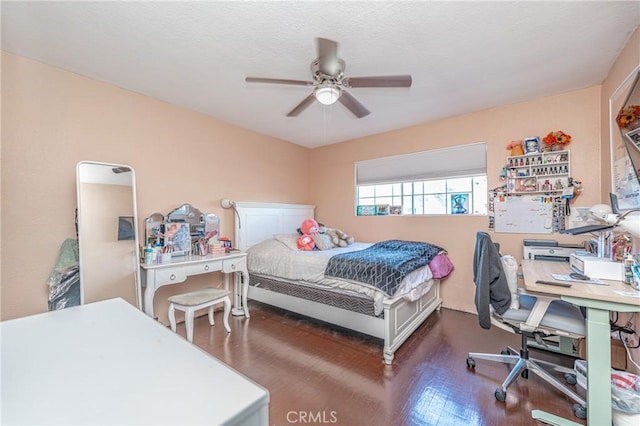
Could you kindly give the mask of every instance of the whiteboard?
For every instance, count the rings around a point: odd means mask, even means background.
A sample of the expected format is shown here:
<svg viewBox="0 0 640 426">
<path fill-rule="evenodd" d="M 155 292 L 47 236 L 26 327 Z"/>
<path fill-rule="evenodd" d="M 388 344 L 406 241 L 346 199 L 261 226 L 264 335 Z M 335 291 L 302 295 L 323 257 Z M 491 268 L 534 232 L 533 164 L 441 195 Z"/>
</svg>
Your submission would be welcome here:
<svg viewBox="0 0 640 426">
<path fill-rule="evenodd" d="M 553 230 L 553 203 L 546 201 L 546 197 L 536 196 L 510 196 L 494 200 L 495 224 L 495 231 L 506 233 L 541 233 L 550 234 Z"/>
</svg>

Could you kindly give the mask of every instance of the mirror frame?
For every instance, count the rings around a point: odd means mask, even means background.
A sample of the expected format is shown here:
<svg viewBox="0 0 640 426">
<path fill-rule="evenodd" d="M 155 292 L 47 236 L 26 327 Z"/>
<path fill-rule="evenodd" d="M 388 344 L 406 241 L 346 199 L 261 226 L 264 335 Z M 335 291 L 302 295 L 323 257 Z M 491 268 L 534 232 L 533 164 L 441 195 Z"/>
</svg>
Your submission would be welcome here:
<svg viewBox="0 0 640 426">
<path fill-rule="evenodd" d="M 139 237 L 138 226 L 138 220 L 135 171 L 131 166 L 120 164 L 106 163 L 90 161 L 80 161 L 76 167 L 76 185 L 77 207 L 78 211 L 77 218 L 79 266 L 80 280 L 80 304 L 85 304 L 85 288 L 84 284 L 85 278 L 85 272 L 83 266 L 84 263 L 81 236 L 83 225 L 80 210 L 82 203 L 81 184 L 86 182 L 81 182 L 81 168 L 85 165 L 95 165 L 107 167 L 114 169 L 119 168 L 125 168 L 130 170 L 131 174 L 132 207 L 133 217 L 134 269 L 134 281 L 136 301 L 136 307 L 142 311 L 142 294 L 140 272 Z"/>
<path fill-rule="evenodd" d="M 610 139 L 611 179 L 611 192 L 617 196 L 620 210 L 624 211 L 636 208 L 640 208 L 640 196 L 636 197 L 635 201 L 628 201 L 630 198 L 625 196 L 625 192 L 620 190 L 620 183 L 626 179 L 631 193 L 640 193 L 640 178 L 634 167 L 640 167 L 640 165 L 634 163 L 631 156 L 630 147 L 628 146 L 631 142 L 627 140 L 626 136 L 621 128 L 617 125 L 617 117 L 620 111 L 626 106 L 632 94 L 636 91 L 640 91 L 640 66 L 636 66 L 633 70 L 623 81 L 613 93 L 609 100 Z"/>
</svg>

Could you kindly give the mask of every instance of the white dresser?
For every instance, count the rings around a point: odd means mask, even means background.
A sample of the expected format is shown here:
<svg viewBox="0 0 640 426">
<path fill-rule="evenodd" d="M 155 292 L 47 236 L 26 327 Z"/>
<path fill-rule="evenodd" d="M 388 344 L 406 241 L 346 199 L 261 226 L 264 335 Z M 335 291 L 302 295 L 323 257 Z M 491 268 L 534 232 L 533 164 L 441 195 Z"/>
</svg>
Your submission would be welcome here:
<svg viewBox="0 0 640 426">
<path fill-rule="evenodd" d="M 0 337 L 2 341 L 1 413 L 0 424 L 123 424 L 186 425 L 190 424 L 231 425 L 241 424 L 268 425 L 269 392 L 148 317 L 123 300 L 119 298 L 13 320 L 0 323 Z"/>
</svg>

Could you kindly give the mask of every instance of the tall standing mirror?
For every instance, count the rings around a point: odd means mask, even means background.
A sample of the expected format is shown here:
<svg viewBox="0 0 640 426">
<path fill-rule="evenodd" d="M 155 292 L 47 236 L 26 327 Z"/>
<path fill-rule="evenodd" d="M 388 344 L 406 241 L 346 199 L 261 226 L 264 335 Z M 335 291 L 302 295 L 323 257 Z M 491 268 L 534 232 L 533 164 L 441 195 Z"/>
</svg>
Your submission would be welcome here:
<svg viewBox="0 0 640 426">
<path fill-rule="evenodd" d="M 77 183 L 78 225 L 81 303 L 89 303 L 116 297 L 121 297 L 141 310 L 141 290 L 140 285 L 135 173 L 131 166 L 91 162 L 79 162 L 76 169 Z"/>
<path fill-rule="evenodd" d="M 612 166 L 612 191 L 617 197 L 620 209 L 624 210 L 640 208 L 640 66 L 636 68 L 617 89 L 610 99 L 611 131 L 610 131 Z"/>
</svg>

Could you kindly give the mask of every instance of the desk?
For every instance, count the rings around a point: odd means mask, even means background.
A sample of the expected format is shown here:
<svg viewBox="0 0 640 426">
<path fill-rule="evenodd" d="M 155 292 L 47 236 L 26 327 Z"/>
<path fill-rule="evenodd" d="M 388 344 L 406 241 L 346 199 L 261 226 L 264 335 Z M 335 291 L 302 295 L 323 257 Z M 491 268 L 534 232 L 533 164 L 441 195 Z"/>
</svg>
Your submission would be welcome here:
<svg viewBox="0 0 640 426">
<path fill-rule="evenodd" d="M 522 267 L 526 292 L 558 295 L 561 299 L 579 306 L 585 307 L 587 312 L 587 358 L 588 362 L 587 383 L 587 416 L 589 425 L 612 425 L 610 366 L 611 368 L 609 312 L 613 311 L 622 312 L 640 312 L 640 298 L 622 295 L 616 292 L 633 292 L 632 288 L 620 281 L 614 281 L 604 280 L 609 286 L 580 283 L 572 283 L 572 287 L 568 288 L 540 284 L 536 284 L 537 280 L 557 281 L 550 274 L 568 274 L 570 270 L 568 263 L 562 262 L 527 260 L 522 260 Z"/>
<path fill-rule="evenodd" d="M 247 266 L 247 254 L 242 252 L 233 252 L 229 254 L 197 256 L 187 256 L 173 257 L 171 262 L 159 264 L 141 264 L 142 274 L 142 284 L 146 287 L 144 293 L 144 312 L 154 318 L 153 298 L 157 289 L 163 286 L 184 282 L 189 276 L 217 272 L 222 272 L 224 276 L 224 288 L 229 289 L 228 274 L 239 272 L 242 276 L 242 280 L 234 276 L 234 292 L 232 314 L 249 316 L 247 300 L 249 281 Z"/>
<path fill-rule="evenodd" d="M 2 342 L 2 379 L 1 388 L 2 424 L 174 424 L 178 425 L 197 424 L 268 424 L 269 392 L 148 317 L 122 299 L 117 298 L 8 321 L 0 323 Z"/>
</svg>

